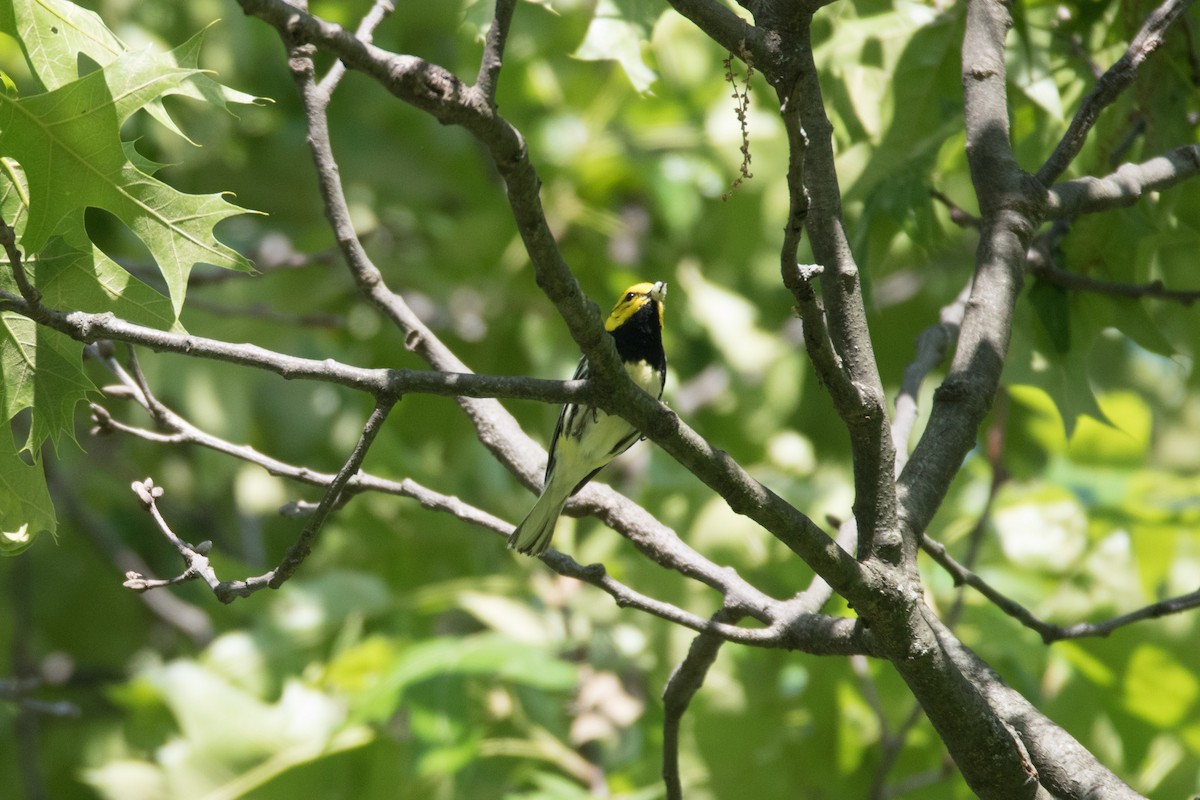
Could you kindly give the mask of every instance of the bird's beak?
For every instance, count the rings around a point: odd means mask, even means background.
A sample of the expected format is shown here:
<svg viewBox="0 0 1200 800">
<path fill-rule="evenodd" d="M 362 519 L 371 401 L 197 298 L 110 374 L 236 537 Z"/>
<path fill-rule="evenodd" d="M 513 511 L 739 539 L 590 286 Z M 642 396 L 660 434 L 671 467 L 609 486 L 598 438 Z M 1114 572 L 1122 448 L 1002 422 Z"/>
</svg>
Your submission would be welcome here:
<svg viewBox="0 0 1200 800">
<path fill-rule="evenodd" d="M 650 293 L 651 297 L 660 303 L 664 300 L 667 293 L 667 282 L 660 281 L 655 283 Z"/>
</svg>

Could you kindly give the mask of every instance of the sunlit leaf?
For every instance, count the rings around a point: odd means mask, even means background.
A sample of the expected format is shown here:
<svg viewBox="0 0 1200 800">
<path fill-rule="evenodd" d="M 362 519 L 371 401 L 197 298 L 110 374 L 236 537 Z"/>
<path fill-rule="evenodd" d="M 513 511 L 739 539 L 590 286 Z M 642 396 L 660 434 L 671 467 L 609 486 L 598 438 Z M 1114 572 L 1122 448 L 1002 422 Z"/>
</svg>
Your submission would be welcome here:
<svg viewBox="0 0 1200 800">
<path fill-rule="evenodd" d="M 1171 727 L 1192 716 L 1190 712 L 1200 693 L 1200 682 L 1195 675 L 1167 650 L 1153 644 L 1143 643 L 1134 648 L 1126 673 L 1123 688 L 1124 702 L 1130 712 L 1158 727 Z"/>
<path fill-rule="evenodd" d="M 49 493 L 42 464 L 28 465 L 16 452 L 6 425 L 0 425 L 0 555 L 14 555 L 29 547 L 41 533 L 56 533 L 56 515 Z"/>
<path fill-rule="evenodd" d="M 584 40 L 573 55 L 584 60 L 614 60 L 619 63 L 637 91 L 646 92 L 658 77 L 656 73 L 645 61 L 644 50 L 654 24 L 663 11 L 663 6 L 650 0 L 598 0 L 594 15 Z"/>
</svg>

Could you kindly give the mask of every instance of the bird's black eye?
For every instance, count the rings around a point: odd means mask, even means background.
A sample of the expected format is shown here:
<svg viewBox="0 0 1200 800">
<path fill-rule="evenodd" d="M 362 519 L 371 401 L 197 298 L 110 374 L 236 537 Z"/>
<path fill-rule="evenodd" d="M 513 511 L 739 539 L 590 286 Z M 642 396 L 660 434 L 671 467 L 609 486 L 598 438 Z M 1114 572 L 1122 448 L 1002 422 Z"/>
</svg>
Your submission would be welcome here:
<svg viewBox="0 0 1200 800">
<path fill-rule="evenodd" d="M 635 298 L 635 293 L 633 292 L 628 292 L 625 297 L 625 301 L 629 301 Z"/>
</svg>

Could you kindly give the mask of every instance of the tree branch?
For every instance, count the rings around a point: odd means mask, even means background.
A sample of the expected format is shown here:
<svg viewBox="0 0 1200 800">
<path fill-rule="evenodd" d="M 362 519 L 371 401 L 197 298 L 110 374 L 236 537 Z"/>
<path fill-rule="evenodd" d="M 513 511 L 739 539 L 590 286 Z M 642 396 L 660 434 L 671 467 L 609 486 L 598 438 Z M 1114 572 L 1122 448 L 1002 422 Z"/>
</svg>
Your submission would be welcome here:
<svg viewBox="0 0 1200 800">
<path fill-rule="evenodd" d="M 32 309 L 27 302 L 0 291 L 0 310 L 14 311 L 86 344 L 108 339 L 145 347 L 156 352 L 167 352 L 250 367 L 272 373 L 289 380 L 301 379 L 329 383 L 377 396 L 398 398 L 407 393 L 425 393 L 451 397 L 528 399 L 553 403 L 572 402 L 596 404 L 596 387 L 586 380 L 557 381 L 544 379 L 402 369 L 370 369 L 351 366 L 331 359 L 316 360 L 293 356 L 246 343 L 232 343 L 204 337 L 166 332 L 126 321 L 108 313 L 64 312 L 41 306 Z"/>
<path fill-rule="evenodd" d="M 677 564 L 694 569 L 679 569 L 719 590 L 727 603 L 768 624 L 767 628 L 745 628 L 714 623 L 669 604 L 654 600 L 612 579 L 600 565 L 581 566 L 565 554 L 552 552 L 545 557 L 546 563 L 559 574 L 586 582 L 608 593 L 622 607 L 630 607 L 695 630 L 748 645 L 808 650 L 870 652 L 870 642 L 844 620 L 800 618 L 793 601 L 782 602 L 764 597 L 729 570 L 695 567 L 701 558 L 681 545 L 669 541 L 652 554 L 660 563 L 673 556 Z M 114 419 L 103 406 L 92 405 L 97 432 L 120 432 L 154 443 L 200 445 L 262 467 L 271 474 L 328 489 L 337 476 L 284 463 L 245 445 L 237 445 L 202 431 L 158 400 L 132 356 L 128 372 L 112 356 L 99 356 L 121 383 L 104 391 L 110 396 L 130 398 L 143 407 L 166 434 L 136 428 Z M 358 471 L 344 484 L 341 497 L 369 490 L 417 500 L 426 509 L 449 513 L 462 520 L 506 537 L 512 532 L 512 525 L 459 499 L 438 493 L 410 480 L 392 481 Z M 145 578 L 143 569 L 132 569 L 127 575 L 127 586 L 142 592 L 202 577 L 218 586 L 225 585 L 211 571 L 204 553 L 180 541 L 155 508 L 156 523 L 185 559 L 188 568 L 179 576 L 164 581 Z M 812 617 L 820 603 L 808 602 L 802 609 Z M 152 502 L 162 495 L 147 487 Z M 260 578 L 243 582 L 261 588 Z M 316 506 L 301 509 L 307 515 L 314 513 Z"/>
<path fill-rule="evenodd" d="M 833 127 L 826 113 L 817 68 L 813 56 L 809 20 L 780 32 L 795 39 L 795 64 L 769 64 L 765 69 L 779 97 L 791 152 L 788 175 L 791 207 L 784 243 L 785 251 L 794 247 L 795 225 L 802 218 L 814 256 L 823 269 L 821 286 L 827 335 L 838 358 L 836 366 L 823 354 L 825 347 L 812 302 L 794 289 L 803 289 L 804 283 L 790 279 L 786 267 L 783 281 L 795 290 L 812 356 L 850 433 L 855 485 L 854 513 L 858 529 L 860 558 L 879 558 L 892 566 L 903 562 L 915 572 L 915 545 L 905 553 L 900 539 L 894 483 L 894 451 L 887 431 L 887 413 L 861 293 L 858 267 L 850 249 L 843 216 L 832 143 Z"/>
<path fill-rule="evenodd" d="M 298 539 L 288 550 L 274 571 L 269 584 L 272 588 L 277 588 L 290 578 L 309 555 L 325 522 L 341 499 L 343 491 L 353 476 L 357 474 L 366 455 L 395 404 L 395 400 L 384 398 L 379 400 L 365 424 L 353 451 L 340 470 L 328 484 L 322 499 Z"/>
<path fill-rule="evenodd" d="M 679 767 L 679 736 L 682 719 L 692 699 L 703 683 L 718 654 L 723 640 L 711 633 L 701 633 L 693 641 L 685 658 L 673 671 L 666 684 L 662 696 L 664 711 L 663 734 L 662 774 L 665 783 L 667 800 L 683 800 L 684 795 Z M 712 617 L 713 622 L 737 622 L 737 616 L 723 608 Z"/>
<path fill-rule="evenodd" d="M 1132 284 L 1098 279 L 1053 266 L 1040 266 L 1030 270 L 1040 279 L 1072 291 L 1084 291 L 1108 296 L 1138 299 L 1145 298 L 1176 302 L 1189 307 L 1200 299 L 1200 290 L 1182 290 L 1168 289 L 1160 279 L 1141 284 Z"/>
<path fill-rule="evenodd" d="M 55 499 L 72 519 L 75 527 L 89 539 L 122 574 L 135 573 L 145 575 L 151 570 L 141 556 L 122 541 L 120 535 L 104 520 L 100 518 L 83 502 L 72 481 L 66 480 L 56 471 L 48 471 L 49 482 Z M 187 636 L 197 646 L 207 645 L 214 638 L 214 628 L 211 618 L 205 610 L 171 593 L 161 592 L 141 593 L 141 600 L 151 612 L 164 622 Z"/>
<path fill-rule="evenodd" d="M 1025 257 L 1035 229 L 1042 223 L 1042 210 L 1036 199 L 1042 195 L 1020 170 L 1010 147 L 1006 100 L 1004 42 L 1009 19 L 1005 6 L 980 0 L 968 6 L 968 22 L 963 45 L 963 75 L 968 159 L 982 214 L 975 275 L 949 373 L 936 392 L 928 424 L 898 480 L 904 524 L 917 535 L 926 528 L 968 452 L 974 447 L 979 427 L 996 394 L 1011 335 L 1012 315 L 1023 281 Z"/>
<path fill-rule="evenodd" d="M 1089 176 L 1057 184 L 1050 188 L 1047 196 L 1046 217 L 1052 219 L 1065 218 L 1134 205 L 1147 193 L 1164 190 L 1200 174 L 1200 145 L 1185 145 L 1139 164 L 1125 163 L 1110 175 L 1099 178 Z"/>
<path fill-rule="evenodd" d="M 979 426 L 996 392 L 1010 336 L 1012 313 L 1021 284 L 1025 251 L 1039 220 L 1030 185 L 1016 164 L 1009 142 L 1006 91 L 1004 40 L 1011 21 L 1006 7 L 992 0 L 970 0 L 962 50 L 967 155 L 982 214 L 976 274 L 949 375 L 937 392 L 929 423 L 899 479 L 904 520 L 911 536 L 920 537 L 975 440 Z M 892 661 L 921 704 L 973 790 L 983 798 L 1031 798 L 1048 796 L 1030 773 L 1023 747 L 985 702 L 975 685 L 960 669 L 944 646 L 935 646 L 920 659 Z M 923 622 L 936 632 L 939 622 L 926 610 Z M 985 764 L 971 756 L 980 751 L 994 754 Z"/>
<path fill-rule="evenodd" d="M 673 8 L 728 51 L 740 56 L 743 50 L 750 52 L 756 62 L 766 61 L 768 43 L 758 28 L 747 23 L 727 7 L 716 0 L 667 0 Z"/>
<path fill-rule="evenodd" d="M 481 61 L 474 88 L 482 93 L 494 109 L 498 78 L 503 64 L 503 54 L 516 3 L 516 0 L 496 0 L 493 20 L 487 34 Z"/>
<path fill-rule="evenodd" d="M 280 27 L 277 15 L 266 19 L 275 25 L 288 51 L 293 78 L 304 107 L 309 134 L 307 139 L 315 168 L 325 213 L 351 275 L 363 296 L 403 333 L 405 345 L 436 369 L 467 374 L 469 369 L 419 318 L 400 295 L 389 288 L 381 272 L 369 257 L 354 227 L 341 182 L 340 171 L 332 150 L 327 117 L 328 96 L 315 83 L 311 46 L 295 44 L 286 24 Z M 496 400 L 461 397 L 456 400 L 475 428 L 479 439 L 500 462 L 529 487 L 540 486 L 546 454 L 523 431 L 512 416 Z M 357 65 L 371 57 L 356 51 Z M 371 54 L 387 54 L 375 48 Z M 277 4 L 272 4 L 272 14 L 277 13 Z M 344 54 L 340 63 L 348 63 Z"/>
<path fill-rule="evenodd" d="M 0 217 L 0 245 L 4 250 L 8 258 L 15 283 L 22 298 L 31 309 L 40 309 L 41 293 L 30 283 L 23 261 L 23 255 L 16 245 L 16 231 L 6 223 L 4 219 Z"/>
<path fill-rule="evenodd" d="M 394 0 L 375 0 L 371 8 L 361 21 L 354 35 L 360 40 L 368 43 L 372 41 L 373 33 L 386 18 L 395 11 Z M 347 70 L 345 64 L 339 60 L 334 63 L 318 84 L 318 88 L 327 103 L 345 75 Z"/>
<path fill-rule="evenodd" d="M 1039 795 L 1075 800 L 1090 800 L 1097 797 L 1106 800 L 1145 800 L 1141 796 L 1099 763 L 1096 758 L 1063 729 L 1056 725 L 1017 692 L 1010 687 L 985 663 L 946 629 L 935 622 L 935 628 L 943 649 L 979 690 L 989 706 L 1019 741 L 1025 762 L 1037 780 L 1050 794 Z"/>
<path fill-rule="evenodd" d="M 486 119 L 470 128 L 482 141 L 500 140 L 490 148 L 509 185 L 508 199 L 539 278 L 562 313 L 576 339 L 598 336 L 591 344 L 612 350 L 611 341 L 600 333 L 599 314 L 593 303 L 584 306 L 581 292 L 566 267 L 546 223 L 538 197 L 539 182 L 527 158 L 519 135 L 488 108 L 481 112 Z M 311 58 L 292 59 L 294 74 L 306 108 L 311 146 L 327 214 L 359 289 L 406 333 L 406 342 L 434 366 L 466 372 L 466 368 L 415 316 L 400 297 L 387 288 L 378 269 L 367 256 L 354 232 L 330 145 L 324 107 L 311 89 Z M 585 488 L 573 506 L 587 509 L 630 538 L 655 561 L 716 588 L 752 610 L 749 614 L 761 617 L 765 596 L 739 579 L 734 592 L 722 570 L 682 543 L 672 531 L 607 487 L 593 485 Z M 503 464 L 530 486 L 540 486 L 546 456 L 498 403 L 460 398 L 459 402 L 472 421 L 482 441 Z M 519 143 L 514 164 L 505 144 L 515 139 Z M 365 57 L 351 47 L 341 50 L 354 58 Z M 403 85 L 388 87 L 404 99 Z M 463 96 L 456 95 L 445 102 L 467 102 Z M 381 69 L 367 65 L 363 70 L 376 75 Z M 614 371 L 631 388 L 622 368 Z M 479 129 L 484 124 L 495 126 L 499 132 Z M 324 30 L 321 24 L 313 23 L 312 30 Z M 334 49 L 332 40 L 321 41 Z M 615 362 L 615 352 L 608 355 Z"/>
<path fill-rule="evenodd" d="M 969 281 L 955 300 L 941 309 L 939 323 L 929 326 L 917 337 L 915 358 L 905 368 L 900 389 L 895 401 L 895 413 L 891 431 L 896 457 L 896 471 L 897 477 L 907 462 L 909 438 L 918 416 L 918 399 L 922 385 L 927 375 L 942 362 L 957 340 L 971 289 Z"/>
<path fill-rule="evenodd" d="M 1142 63 L 1159 48 L 1169 27 L 1190 4 L 1192 0 L 1166 0 L 1151 13 L 1120 59 L 1101 76 L 1081 105 L 1066 132 L 1050 157 L 1035 176 L 1042 186 L 1049 187 L 1067 168 L 1079 152 L 1102 110 L 1113 102 L 1132 84 Z"/>
<path fill-rule="evenodd" d="M 335 53 L 351 67 L 369 73 L 397 97 L 427 112 L 443 123 L 461 125 L 486 146 L 507 186 L 507 200 L 535 270 L 538 284 L 559 310 L 570 333 L 591 364 L 593 379 L 603 387 L 602 400 L 592 403 L 629 420 L 713 488 L 732 498 L 731 505 L 750 516 L 804 557 L 837 588 L 853 584 L 859 571 L 856 561 L 836 546 L 813 522 L 756 481 L 726 455 L 719 452 L 683 424 L 674 413 L 636 387 L 622 368 L 611 338 L 604 333 L 597 305 L 587 300 L 562 257 L 548 225 L 540 200 L 540 182 L 526 151 L 523 137 L 488 104 L 481 94 L 444 69 L 414 57 L 391 54 L 354 38 L 340 27 L 301 12 L 281 0 L 239 0 L 246 11 L 274 25 L 289 42 L 311 41 Z M 514 423 L 510 435 L 497 437 L 500 461 L 534 485 L 533 458 L 515 459 L 502 449 L 514 439 L 529 441 Z M 379 285 L 378 271 L 364 259 L 351 262 L 351 270 L 361 270 L 364 284 Z M 355 247 L 352 228 L 338 238 Z M 497 417 L 476 423 L 479 430 L 501 418 Z"/>
<path fill-rule="evenodd" d="M 150 478 L 132 485 L 143 506 L 152 516 L 160 530 L 185 561 L 185 571 L 174 578 L 166 580 L 153 580 L 135 572 L 127 573 L 125 586 L 136 591 L 144 591 L 202 578 L 221 602 L 228 603 L 266 588 L 277 588 L 290 579 L 309 554 L 327 518 L 337 505 L 345 488 L 359 468 L 395 401 L 389 398 L 379 400 L 364 426 L 359 439 L 349 457 L 335 476 L 328 482 L 324 495 L 298 537 L 275 568 L 262 575 L 244 580 L 226 581 L 219 580 L 207 557 L 212 542 L 192 546 L 175 534 L 157 507 L 157 501 L 164 493 Z"/>
</svg>

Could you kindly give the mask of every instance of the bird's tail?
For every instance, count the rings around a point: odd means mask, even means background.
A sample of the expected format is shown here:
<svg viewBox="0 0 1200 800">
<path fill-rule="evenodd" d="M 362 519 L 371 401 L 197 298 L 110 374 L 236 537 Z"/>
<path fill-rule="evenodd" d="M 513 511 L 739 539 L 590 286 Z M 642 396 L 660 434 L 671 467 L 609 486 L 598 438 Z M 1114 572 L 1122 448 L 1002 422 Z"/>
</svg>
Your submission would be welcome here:
<svg viewBox="0 0 1200 800">
<path fill-rule="evenodd" d="M 508 547 L 520 553 L 536 557 L 541 555 L 548 548 L 556 526 L 557 521 L 565 505 L 567 497 L 557 497 L 557 492 L 543 491 L 525 518 L 515 529 L 508 539 Z"/>
</svg>

